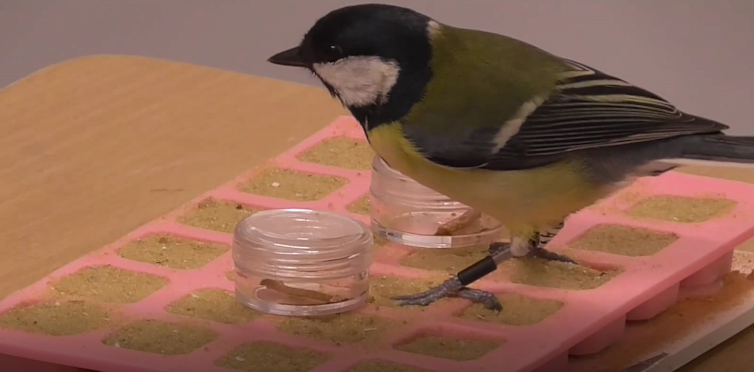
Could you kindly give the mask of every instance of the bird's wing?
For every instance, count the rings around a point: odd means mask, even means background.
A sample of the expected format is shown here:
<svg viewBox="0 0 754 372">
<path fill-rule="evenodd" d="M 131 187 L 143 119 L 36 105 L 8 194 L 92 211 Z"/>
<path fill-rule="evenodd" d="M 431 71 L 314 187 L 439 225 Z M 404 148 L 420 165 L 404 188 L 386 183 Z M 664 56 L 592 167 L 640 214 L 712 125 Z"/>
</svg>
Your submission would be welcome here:
<svg viewBox="0 0 754 372">
<path fill-rule="evenodd" d="M 573 151 L 656 140 L 687 134 L 715 132 L 728 129 L 726 125 L 682 112 L 662 98 L 648 91 L 574 61 L 566 60 L 573 67 L 562 74 L 556 91 L 547 97 L 534 98 L 523 106 L 516 117 L 508 120 L 493 133 L 489 127 L 470 129 L 454 139 L 455 146 L 447 146 L 443 149 L 433 146 L 432 150 L 424 152 L 426 157 L 440 165 L 461 168 L 479 168 L 495 170 L 525 169 L 558 161 Z"/>
</svg>

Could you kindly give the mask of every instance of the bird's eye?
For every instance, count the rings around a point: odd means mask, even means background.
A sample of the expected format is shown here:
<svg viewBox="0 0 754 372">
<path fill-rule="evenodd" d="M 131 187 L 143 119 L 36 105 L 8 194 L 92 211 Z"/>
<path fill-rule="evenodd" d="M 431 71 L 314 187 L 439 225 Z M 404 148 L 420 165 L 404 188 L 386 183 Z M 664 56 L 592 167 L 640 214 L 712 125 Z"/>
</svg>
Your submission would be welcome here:
<svg viewBox="0 0 754 372">
<path fill-rule="evenodd" d="M 336 61 L 344 56 L 343 51 L 341 47 L 337 45 L 329 45 L 326 49 L 326 59 L 330 62 Z"/>
</svg>

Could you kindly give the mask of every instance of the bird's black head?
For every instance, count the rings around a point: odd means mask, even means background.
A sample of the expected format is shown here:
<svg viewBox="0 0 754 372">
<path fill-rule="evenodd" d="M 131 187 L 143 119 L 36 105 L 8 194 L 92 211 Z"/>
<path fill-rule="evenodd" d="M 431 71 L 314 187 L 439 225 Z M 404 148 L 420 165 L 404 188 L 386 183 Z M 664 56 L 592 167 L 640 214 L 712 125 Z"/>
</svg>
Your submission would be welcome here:
<svg viewBox="0 0 754 372">
<path fill-rule="evenodd" d="M 308 69 L 321 81 L 333 96 L 338 98 L 364 125 L 368 115 L 370 127 L 379 123 L 396 120 L 408 113 L 410 107 L 421 99 L 424 89 L 432 74 L 429 64 L 431 60 L 431 36 L 440 30 L 440 25 L 427 16 L 412 10 L 396 6 L 377 4 L 364 4 L 345 7 L 333 11 L 318 20 L 305 35 L 300 45 L 272 56 L 268 61 L 274 64 Z"/>
</svg>

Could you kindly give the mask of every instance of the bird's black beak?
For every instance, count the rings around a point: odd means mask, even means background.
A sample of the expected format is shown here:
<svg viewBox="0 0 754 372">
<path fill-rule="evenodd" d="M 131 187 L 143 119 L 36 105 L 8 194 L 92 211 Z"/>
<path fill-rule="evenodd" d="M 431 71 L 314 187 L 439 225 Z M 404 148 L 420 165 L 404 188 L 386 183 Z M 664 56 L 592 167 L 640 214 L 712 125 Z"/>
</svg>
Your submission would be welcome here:
<svg viewBox="0 0 754 372">
<path fill-rule="evenodd" d="M 301 59 L 299 47 L 296 47 L 280 52 L 274 55 L 268 59 L 268 62 L 278 65 L 286 66 L 299 67 L 307 67 L 308 65 Z"/>
</svg>

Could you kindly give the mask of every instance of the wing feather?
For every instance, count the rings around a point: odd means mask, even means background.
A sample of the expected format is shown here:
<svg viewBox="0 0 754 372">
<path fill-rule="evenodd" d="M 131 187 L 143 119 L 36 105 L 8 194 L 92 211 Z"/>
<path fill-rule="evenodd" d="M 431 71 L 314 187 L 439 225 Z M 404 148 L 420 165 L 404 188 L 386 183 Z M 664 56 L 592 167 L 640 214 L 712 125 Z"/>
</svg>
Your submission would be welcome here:
<svg viewBox="0 0 754 372">
<path fill-rule="evenodd" d="M 729 129 L 726 125 L 685 113 L 654 93 L 574 61 L 566 60 L 574 69 L 561 74 L 561 81 L 556 91 L 525 119 L 519 130 L 502 145 L 495 148 L 488 161 L 482 168 L 503 170 L 525 168 L 560 159 L 573 151 L 664 139 L 681 135 L 714 132 Z"/>
<path fill-rule="evenodd" d="M 407 136 L 426 157 L 440 165 L 457 168 L 478 168 L 496 170 L 526 169 L 559 161 L 574 151 L 665 139 L 676 136 L 699 133 L 711 133 L 729 129 L 726 125 L 682 112 L 667 101 L 651 92 L 577 62 L 563 59 L 571 67 L 559 75 L 559 83 L 552 94 L 526 103 L 522 108 L 526 115 L 512 119 L 503 117 L 498 127 L 487 123 L 460 123 L 444 135 L 434 135 L 424 132 L 428 126 L 406 126 L 405 131 Z"/>
</svg>

